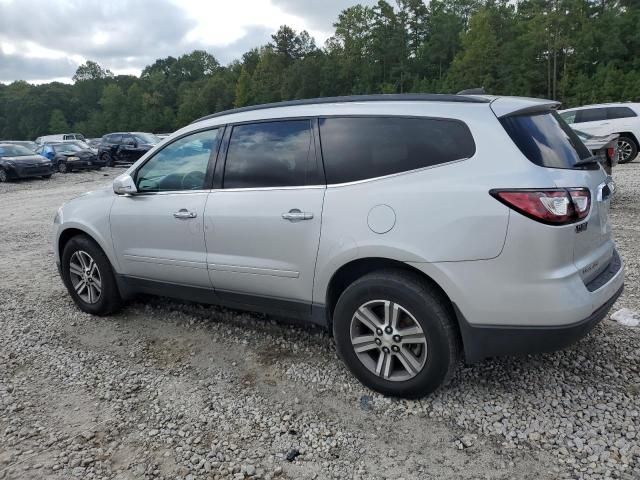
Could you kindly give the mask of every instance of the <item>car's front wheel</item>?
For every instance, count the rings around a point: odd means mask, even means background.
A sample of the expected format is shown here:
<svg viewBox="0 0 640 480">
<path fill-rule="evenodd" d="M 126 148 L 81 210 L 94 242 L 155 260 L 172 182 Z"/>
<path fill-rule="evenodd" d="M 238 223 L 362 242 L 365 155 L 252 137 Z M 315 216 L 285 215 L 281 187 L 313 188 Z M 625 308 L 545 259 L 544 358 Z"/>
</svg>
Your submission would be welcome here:
<svg viewBox="0 0 640 480">
<path fill-rule="evenodd" d="M 626 163 L 630 162 L 635 159 L 638 154 L 638 147 L 633 139 L 625 136 L 620 136 L 617 141 L 618 163 Z"/>
<path fill-rule="evenodd" d="M 66 173 L 69 171 L 66 162 L 62 162 L 64 161 L 58 163 L 57 168 L 59 173 Z"/>
<path fill-rule="evenodd" d="M 106 153 L 105 153 L 100 156 L 101 160 L 106 164 L 104 165 L 108 167 L 112 167 L 114 166 L 114 162 L 110 154 Z"/>
<path fill-rule="evenodd" d="M 337 302 L 333 318 L 333 330 L 338 352 L 349 369 L 365 386 L 386 395 L 410 398 L 420 397 L 429 394 L 448 381 L 458 364 L 459 352 L 459 341 L 450 305 L 440 292 L 417 275 L 410 272 L 388 270 L 371 273 L 357 280 L 346 289 Z"/>
<path fill-rule="evenodd" d="M 2 168 L 0 168 L 0 183 L 4 183 L 8 181 L 8 175 L 6 171 Z"/>
<path fill-rule="evenodd" d="M 79 235 L 70 239 L 64 248 L 61 260 L 63 281 L 76 305 L 84 312 L 96 315 L 107 315 L 116 311 L 121 307 L 122 303 L 111 264 L 101 248 L 90 237 Z"/>
</svg>

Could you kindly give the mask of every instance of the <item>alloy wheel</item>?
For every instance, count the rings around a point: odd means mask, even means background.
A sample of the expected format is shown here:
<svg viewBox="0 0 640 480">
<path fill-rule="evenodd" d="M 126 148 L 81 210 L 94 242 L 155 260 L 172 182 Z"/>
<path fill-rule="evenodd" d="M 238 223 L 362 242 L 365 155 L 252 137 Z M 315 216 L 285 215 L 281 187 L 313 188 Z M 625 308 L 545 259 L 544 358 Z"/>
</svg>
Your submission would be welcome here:
<svg viewBox="0 0 640 480">
<path fill-rule="evenodd" d="M 78 250 L 71 256 L 69 264 L 70 279 L 74 289 L 78 296 L 85 302 L 90 304 L 94 304 L 98 302 L 102 293 L 102 278 L 98 266 L 92 257 L 85 251 Z"/>
<path fill-rule="evenodd" d="M 623 163 L 629 160 L 633 152 L 633 147 L 629 141 L 625 140 L 619 140 L 617 143 L 618 161 Z"/>
<path fill-rule="evenodd" d="M 2 183 L 6 182 L 8 178 L 7 174 L 5 170 L 0 168 L 0 183 Z"/>
<path fill-rule="evenodd" d="M 67 171 L 67 166 L 65 162 L 60 162 L 58 165 L 58 171 L 61 173 L 66 173 Z"/>
<path fill-rule="evenodd" d="M 427 358 L 427 341 L 423 330 L 419 323 L 409 311 L 399 304 L 386 300 L 373 300 L 362 305 L 357 309 L 352 318 L 350 328 L 351 344 L 360 362 L 370 371 L 381 378 L 390 381 L 406 381 L 416 376 L 424 368 Z"/>
</svg>

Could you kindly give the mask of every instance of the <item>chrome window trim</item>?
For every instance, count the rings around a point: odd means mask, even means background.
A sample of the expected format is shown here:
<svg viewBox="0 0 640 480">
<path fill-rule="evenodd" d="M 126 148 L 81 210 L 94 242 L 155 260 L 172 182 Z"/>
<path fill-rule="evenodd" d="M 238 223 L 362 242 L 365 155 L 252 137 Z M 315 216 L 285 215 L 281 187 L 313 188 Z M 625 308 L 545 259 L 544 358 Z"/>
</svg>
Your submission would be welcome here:
<svg viewBox="0 0 640 480">
<path fill-rule="evenodd" d="M 162 191 L 137 192 L 129 196 L 138 197 L 144 196 L 167 195 L 191 195 L 211 193 L 212 189 L 201 189 L 199 190 L 184 190 Z"/>
<path fill-rule="evenodd" d="M 328 187 L 325 185 L 303 185 L 301 186 L 283 186 L 279 187 L 275 186 L 265 187 L 258 187 L 236 188 L 227 188 L 213 189 L 212 192 L 228 192 L 251 191 L 261 191 L 284 190 L 291 190 L 314 189 L 324 189 Z"/>
<path fill-rule="evenodd" d="M 427 166 L 416 169 L 399 172 L 382 176 L 369 178 L 336 184 L 327 184 L 327 188 L 339 188 L 354 185 L 387 179 L 395 177 L 418 173 L 424 171 L 442 167 L 466 161 L 474 158 L 472 157 L 468 157 L 434 165 Z"/>
</svg>

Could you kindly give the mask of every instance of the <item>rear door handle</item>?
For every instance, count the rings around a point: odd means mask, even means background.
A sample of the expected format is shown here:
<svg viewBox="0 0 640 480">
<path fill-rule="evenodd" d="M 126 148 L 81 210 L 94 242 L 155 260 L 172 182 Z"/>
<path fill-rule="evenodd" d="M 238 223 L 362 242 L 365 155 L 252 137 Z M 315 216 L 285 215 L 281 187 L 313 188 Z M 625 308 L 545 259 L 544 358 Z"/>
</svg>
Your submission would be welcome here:
<svg viewBox="0 0 640 480">
<path fill-rule="evenodd" d="M 182 209 L 177 212 L 174 213 L 173 216 L 178 219 L 189 219 L 196 218 L 198 213 L 189 211 L 186 209 Z"/>
<path fill-rule="evenodd" d="M 292 209 L 288 212 L 282 214 L 282 218 L 289 221 L 294 222 L 305 220 L 310 220 L 314 218 L 313 213 L 309 212 L 303 212 L 298 209 Z"/>
</svg>

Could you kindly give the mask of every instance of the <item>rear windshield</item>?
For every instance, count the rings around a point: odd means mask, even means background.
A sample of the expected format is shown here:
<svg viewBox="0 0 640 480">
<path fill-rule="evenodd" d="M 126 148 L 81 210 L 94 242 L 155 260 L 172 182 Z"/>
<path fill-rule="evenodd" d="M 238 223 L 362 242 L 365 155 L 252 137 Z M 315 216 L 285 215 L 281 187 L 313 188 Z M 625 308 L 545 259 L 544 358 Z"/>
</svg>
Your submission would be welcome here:
<svg viewBox="0 0 640 480">
<path fill-rule="evenodd" d="M 549 168 L 556 168 L 571 169 L 581 160 L 588 158 L 591 154 L 574 131 L 570 128 L 556 111 L 539 113 L 509 116 L 501 118 L 501 123 L 513 141 L 527 158 L 536 165 Z"/>
</svg>

